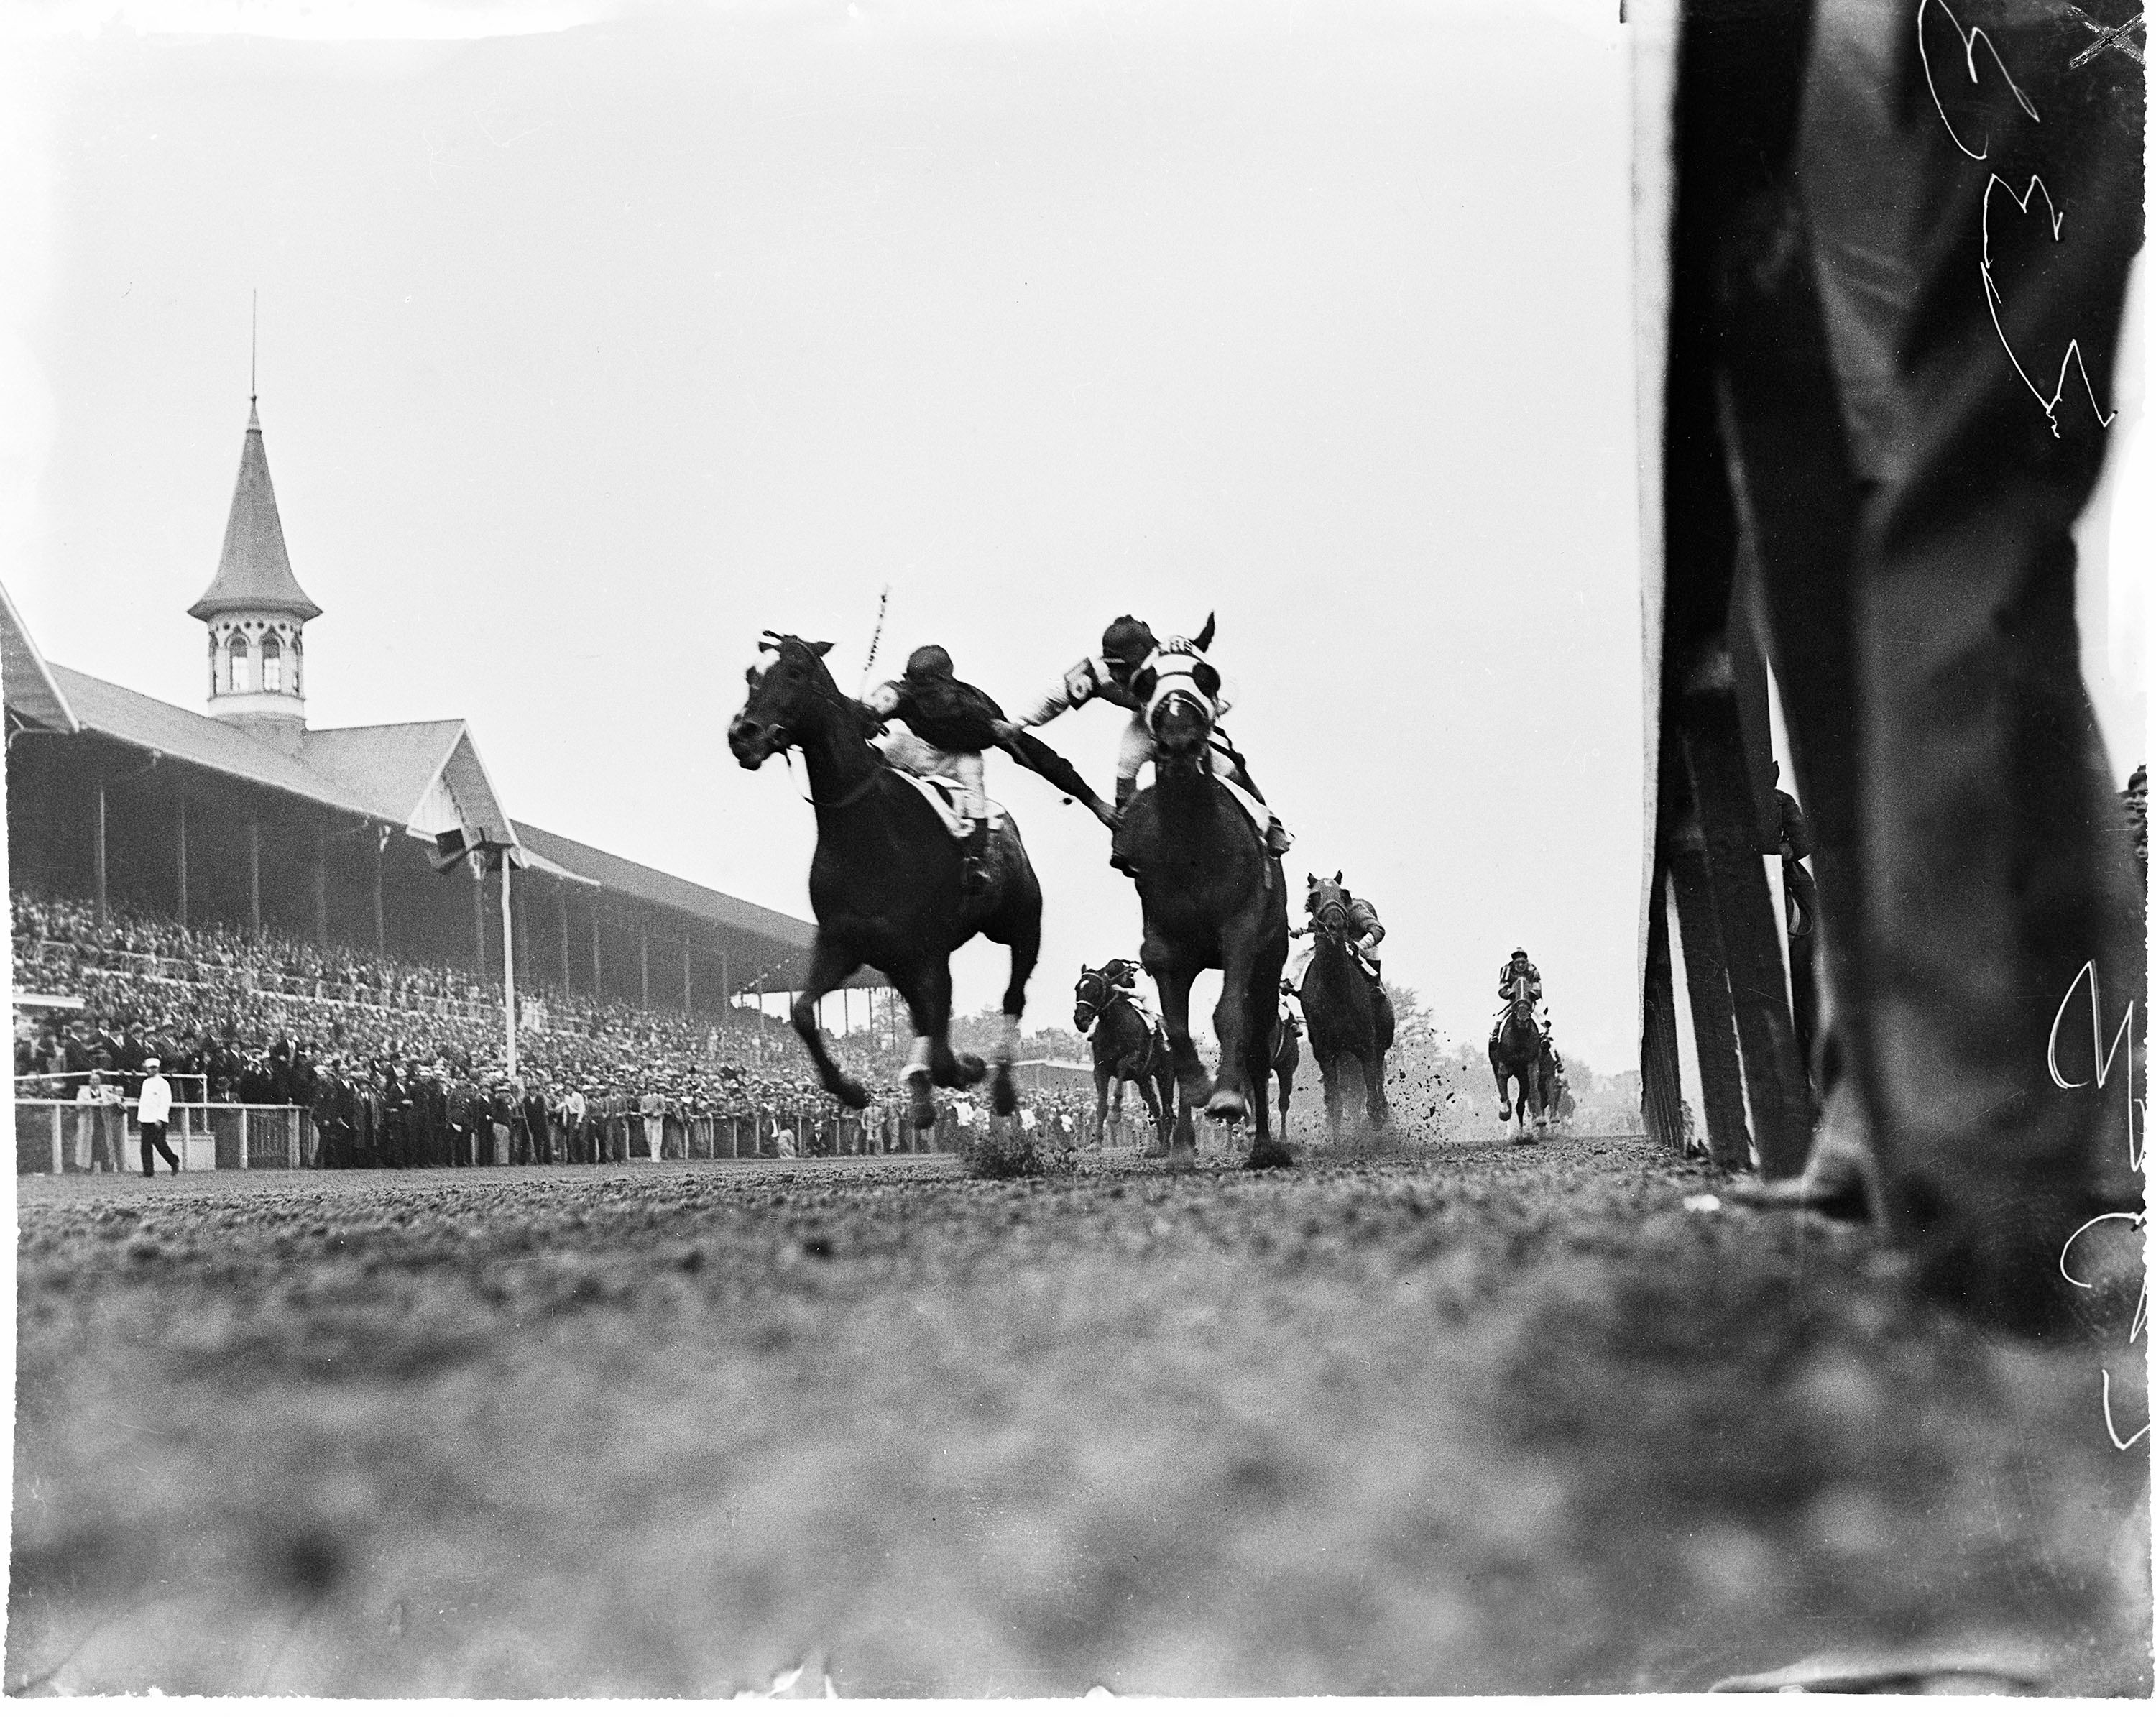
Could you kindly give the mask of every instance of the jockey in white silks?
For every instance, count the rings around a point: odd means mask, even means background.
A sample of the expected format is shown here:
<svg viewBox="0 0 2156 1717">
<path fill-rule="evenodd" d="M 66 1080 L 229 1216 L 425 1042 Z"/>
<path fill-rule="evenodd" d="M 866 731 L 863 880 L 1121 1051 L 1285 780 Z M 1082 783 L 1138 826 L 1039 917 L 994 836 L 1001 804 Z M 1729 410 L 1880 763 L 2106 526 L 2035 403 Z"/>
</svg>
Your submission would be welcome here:
<svg viewBox="0 0 2156 1717">
<path fill-rule="evenodd" d="M 1145 623 L 1127 614 L 1117 619 L 1103 634 L 1101 655 L 1080 661 L 1019 720 L 1021 727 L 1040 727 L 1065 711 L 1096 699 L 1132 712 L 1118 748 L 1115 805 L 1120 813 L 1135 795 L 1139 769 L 1156 755 L 1147 703 L 1133 688 L 1133 680 L 1151 662 L 1162 670 L 1163 677 L 1179 676 L 1188 663 L 1203 661 L 1203 640 L 1210 640 L 1210 622 L 1198 644 L 1176 639 L 1164 648 Z M 1278 856 L 1289 850 L 1293 839 L 1257 790 L 1244 761 L 1216 724 L 1229 705 L 1216 696 L 1209 700 L 1216 717 L 1207 758 L 1211 774 L 1228 789 L 1264 833 L 1268 851 Z"/>
</svg>

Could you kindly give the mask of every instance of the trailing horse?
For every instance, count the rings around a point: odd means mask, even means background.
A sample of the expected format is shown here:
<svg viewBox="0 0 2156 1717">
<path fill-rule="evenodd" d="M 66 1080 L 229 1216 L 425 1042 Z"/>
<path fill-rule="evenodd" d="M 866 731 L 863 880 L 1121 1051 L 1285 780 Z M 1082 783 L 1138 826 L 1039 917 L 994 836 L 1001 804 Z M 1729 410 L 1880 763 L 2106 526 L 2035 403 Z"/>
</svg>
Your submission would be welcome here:
<svg viewBox="0 0 2156 1717">
<path fill-rule="evenodd" d="M 1516 974 L 1507 984 L 1507 1013 L 1489 1044 L 1489 1056 L 1500 1098 L 1499 1119 L 1512 1123 L 1517 1114 L 1517 1130 L 1508 1128 L 1508 1138 L 1525 1137 L 1532 1126 L 1537 1130 L 1543 1123 L 1547 1099 L 1544 1089 L 1548 1046 L 1536 1020 L 1531 983 L 1524 973 Z M 1520 1086 L 1517 1107 L 1512 1103 L 1510 1082 L 1517 1077 Z"/>
<path fill-rule="evenodd" d="M 1018 1106 L 1010 1071 L 1028 980 L 1039 955 L 1042 893 L 1014 823 L 1007 815 L 988 844 L 988 886 L 973 895 L 962 889 L 960 847 L 921 791 L 887 765 L 866 740 L 860 708 L 839 690 L 821 660 L 831 645 L 766 633 L 767 658 L 747 671 L 748 698 L 728 727 L 728 746 L 743 769 L 757 769 L 770 756 L 798 748 L 803 756 L 818 831 L 808 886 L 818 928 L 807 975 L 790 1016 L 828 1091 L 855 1109 L 867 1105 L 867 1092 L 834 1062 L 816 1021 L 815 1002 L 865 966 L 879 969 L 907 1003 L 916 1037 L 906 1075 L 915 1126 L 932 1128 L 937 1116 L 930 1084 L 963 1087 L 978 1082 L 985 1070 L 978 1056 L 954 1055 L 947 1038 L 952 1003 L 949 955 L 978 934 L 1008 946 L 1012 954 L 993 1086 L 993 1112 L 1008 1117 Z"/>
<path fill-rule="evenodd" d="M 1211 735 L 1217 716 L 1218 673 L 1201 655 L 1213 630 L 1210 619 L 1194 645 L 1166 645 L 1132 680 L 1155 743 L 1155 781 L 1132 799 L 1115 841 L 1116 859 L 1134 875 L 1143 913 L 1142 966 L 1155 979 L 1178 1078 L 1178 1109 L 1169 1154 L 1172 1167 L 1195 1162 L 1194 1103 L 1216 1121 L 1250 1121 L 1254 1136 L 1247 1167 L 1291 1166 L 1291 1154 L 1272 1138 L 1266 1092 L 1280 974 L 1287 956 L 1288 929 L 1284 878 L 1257 829 L 1213 770 Z M 1209 1082 L 1190 1036 L 1188 994 L 1199 971 L 1220 969 L 1223 990 L 1213 1017 L 1221 1060 Z"/>
<path fill-rule="evenodd" d="M 1338 877 L 1326 881 L 1311 876 L 1306 905 L 1312 918 L 1313 954 L 1299 992 L 1313 1053 L 1321 1070 L 1330 1137 L 1338 1143 L 1347 1057 L 1353 1057 L 1361 1072 L 1368 1124 L 1382 1128 L 1389 1123 L 1383 1061 L 1394 1043 L 1395 1024 L 1392 1005 L 1381 984 L 1363 969 L 1349 948 L 1348 908 L 1352 897 Z"/>
<path fill-rule="evenodd" d="M 1094 1143 L 1101 1143 L 1109 1118 L 1111 1093 L 1116 1123 L 1121 1122 L 1123 1083 L 1137 1083 L 1146 1104 L 1157 1139 L 1147 1155 L 1165 1155 L 1168 1149 L 1169 1113 L 1173 1100 L 1173 1070 L 1168 1043 L 1163 1028 L 1149 1021 L 1127 995 L 1117 993 L 1101 970 L 1084 967 L 1075 990 L 1074 1026 L 1082 1035 L 1089 1035 L 1097 1102 L 1091 1136 Z"/>
</svg>

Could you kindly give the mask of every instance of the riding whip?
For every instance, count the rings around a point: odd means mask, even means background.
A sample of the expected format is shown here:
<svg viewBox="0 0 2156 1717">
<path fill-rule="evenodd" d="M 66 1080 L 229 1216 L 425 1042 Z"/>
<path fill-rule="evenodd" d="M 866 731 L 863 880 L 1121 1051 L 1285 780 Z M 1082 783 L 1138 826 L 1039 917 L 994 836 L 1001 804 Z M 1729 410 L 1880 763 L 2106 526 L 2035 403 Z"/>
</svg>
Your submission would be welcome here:
<svg viewBox="0 0 2156 1717">
<path fill-rule="evenodd" d="M 865 688 L 877 655 L 885 620 L 891 587 L 886 583 L 880 594 L 877 617 L 872 635 L 871 642 L 862 674 L 862 685 Z"/>
</svg>

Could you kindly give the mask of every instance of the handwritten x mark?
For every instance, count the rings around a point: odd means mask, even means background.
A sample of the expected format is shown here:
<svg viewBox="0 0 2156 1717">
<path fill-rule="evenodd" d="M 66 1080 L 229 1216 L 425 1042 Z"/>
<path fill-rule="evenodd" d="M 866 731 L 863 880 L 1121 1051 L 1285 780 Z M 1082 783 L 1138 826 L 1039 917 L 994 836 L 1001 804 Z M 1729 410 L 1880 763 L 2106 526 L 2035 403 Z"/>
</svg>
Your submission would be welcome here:
<svg viewBox="0 0 2156 1717">
<path fill-rule="evenodd" d="M 2145 33 L 2145 13 L 2136 13 L 2132 18 L 2116 26 L 2102 25 L 2070 0 L 2062 9 L 2097 39 L 2069 62 L 2071 69 L 2079 69 L 2107 50 L 2116 49 L 2138 64 L 2145 64 L 2143 54 L 2128 38 L 2128 33 L 2139 28 Z"/>
</svg>

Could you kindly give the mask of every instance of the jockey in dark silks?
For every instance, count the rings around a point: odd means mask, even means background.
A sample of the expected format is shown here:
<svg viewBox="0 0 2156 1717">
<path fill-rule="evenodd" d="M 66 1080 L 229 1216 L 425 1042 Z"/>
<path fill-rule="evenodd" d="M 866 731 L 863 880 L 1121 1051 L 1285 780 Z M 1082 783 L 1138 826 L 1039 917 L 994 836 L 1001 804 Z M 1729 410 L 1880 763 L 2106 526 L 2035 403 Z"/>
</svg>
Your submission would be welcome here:
<svg viewBox="0 0 2156 1717">
<path fill-rule="evenodd" d="M 1374 906 L 1368 901 L 1349 894 L 1346 946 L 1373 982 L 1381 981 L 1381 964 L 1373 952 L 1386 933 Z M 1315 940 L 1303 944 L 1291 954 L 1283 981 L 1293 984 L 1298 990 L 1315 954 Z M 1291 933 L 1295 938 L 1310 937 L 1314 926 L 1305 926 Z"/>
<path fill-rule="evenodd" d="M 876 687 L 860 703 L 878 727 L 894 719 L 905 722 L 907 734 L 886 733 L 876 743 L 889 763 L 912 774 L 947 777 L 960 787 L 958 810 L 970 821 L 963 846 L 963 886 L 968 892 L 979 892 L 989 881 L 986 861 L 990 830 L 983 784 L 983 752 L 999 748 L 1091 810 L 1111 829 L 1115 816 L 1065 760 L 1045 744 L 1009 723 L 997 702 L 978 687 L 956 679 L 950 655 L 940 646 L 929 644 L 911 653 L 903 676 Z"/>
<path fill-rule="evenodd" d="M 1020 721 L 1022 728 L 1038 727 L 1066 710 L 1097 700 L 1132 712 L 1118 750 L 1116 808 L 1119 813 L 1135 794 L 1139 769 L 1154 755 L 1154 743 L 1143 703 L 1132 689 L 1132 681 L 1161 645 L 1145 622 L 1124 614 L 1110 625 L 1103 635 L 1101 655 L 1077 662 Z M 1250 775 L 1245 760 L 1228 741 L 1216 724 L 1214 732 L 1214 774 L 1230 782 L 1262 807 L 1266 804 Z M 1275 855 L 1286 852 L 1292 839 L 1267 805 L 1266 846 Z"/>
</svg>

